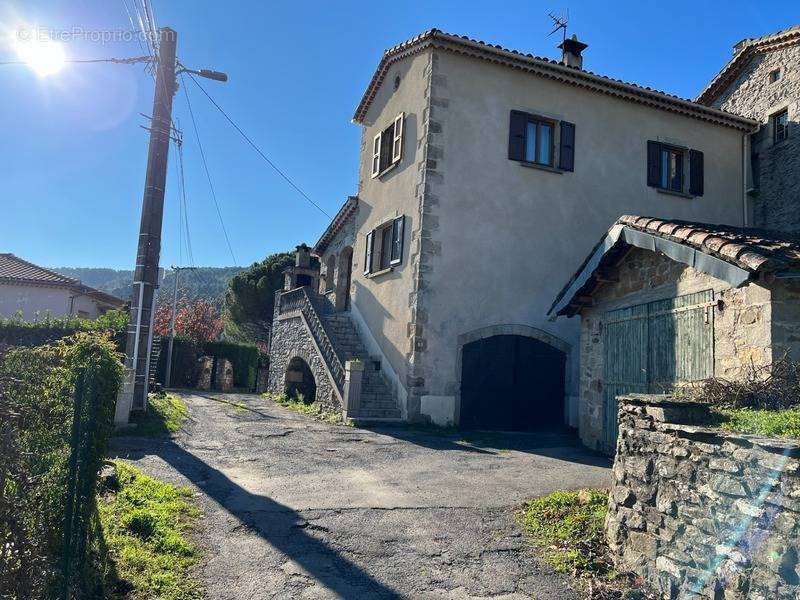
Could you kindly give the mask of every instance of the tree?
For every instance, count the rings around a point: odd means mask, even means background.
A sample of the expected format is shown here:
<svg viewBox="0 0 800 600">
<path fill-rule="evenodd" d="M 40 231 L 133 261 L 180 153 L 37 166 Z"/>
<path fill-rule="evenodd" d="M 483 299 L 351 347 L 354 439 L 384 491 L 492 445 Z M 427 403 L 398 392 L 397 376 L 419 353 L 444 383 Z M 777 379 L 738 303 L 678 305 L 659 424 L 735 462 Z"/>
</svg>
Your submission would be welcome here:
<svg viewBox="0 0 800 600">
<path fill-rule="evenodd" d="M 251 324 L 270 324 L 273 316 L 275 292 L 283 287 L 285 270 L 295 263 L 294 253 L 276 253 L 242 271 L 229 280 L 225 293 L 223 315 L 226 338 L 243 341 L 251 341 L 247 332 L 247 326 Z"/>
<path fill-rule="evenodd" d="M 203 299 L 197 299 L 192 301 L 181 300 L 178 304 L 175 322 L 176 335 L 190 339 L 194 344 L 198 346 L 205 342 L 217 340 L 222 332 L 223 326 L 218 310 L 213 303 Z M 169 329 L 172 312 L 172 305 L 167 303 L 158 306 L 155 316 L 154 331 L 156 335 L 169 335 Z"/>
</svg>

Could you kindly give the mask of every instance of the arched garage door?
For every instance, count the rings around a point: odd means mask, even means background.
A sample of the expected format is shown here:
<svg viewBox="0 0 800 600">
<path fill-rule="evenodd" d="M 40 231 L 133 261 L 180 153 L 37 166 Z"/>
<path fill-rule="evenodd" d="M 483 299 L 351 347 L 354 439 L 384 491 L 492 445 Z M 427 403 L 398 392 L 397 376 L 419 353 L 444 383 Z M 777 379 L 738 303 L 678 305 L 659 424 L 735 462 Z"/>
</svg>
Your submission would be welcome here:
<svg viewBox="0 0 800 600">
<path fill-rule="evenodd" d="M 564 424 L 565 353 L 537 339 L 516 335 L 495 335 L 466 344 L 462 351 L 461 406 L 460 424 L 462 428 L 529 431 L 555 429 Z"/>
</svg>

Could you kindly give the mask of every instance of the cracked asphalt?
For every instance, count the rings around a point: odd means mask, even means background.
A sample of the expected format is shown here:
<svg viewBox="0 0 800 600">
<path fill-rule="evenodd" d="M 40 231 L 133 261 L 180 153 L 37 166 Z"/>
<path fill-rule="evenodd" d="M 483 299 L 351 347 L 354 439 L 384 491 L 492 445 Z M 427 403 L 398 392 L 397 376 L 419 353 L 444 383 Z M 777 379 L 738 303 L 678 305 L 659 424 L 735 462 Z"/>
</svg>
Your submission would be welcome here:
<svg viewBox="0 0 800 600">
<path fill-rule="evenodd" d="M 325 424 L 254 395 L 186 394 L 191 416 L 182 431 L 171 439 L 115 438 L 110 453 L 127 460 L 157 478 L 197 489 L 196 500 L 205 515 L 195 536 L 205 555 L 196 572 L 211 599 L 328 598 L 366 599 L 401 598 L 440 600 L 577 598 L 565 577 L 554 573 L 539 560 L 513 520 L 523 500 L 559 489 L 609 486 L 609 461 L 580 447 L 571 435 L 450 432 L 408 428 L 377 428 L 369 430 Z"/>
</svg>

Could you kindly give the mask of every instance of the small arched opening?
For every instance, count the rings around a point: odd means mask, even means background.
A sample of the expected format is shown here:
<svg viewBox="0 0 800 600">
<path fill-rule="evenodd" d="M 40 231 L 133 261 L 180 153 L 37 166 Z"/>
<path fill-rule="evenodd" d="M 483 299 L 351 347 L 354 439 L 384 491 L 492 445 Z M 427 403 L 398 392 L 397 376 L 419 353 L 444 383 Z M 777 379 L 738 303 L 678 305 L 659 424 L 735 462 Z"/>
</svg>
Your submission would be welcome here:
<svg viewBox="0 0 800 600">
<path fill-rule="evenodd" d="M 309 366 L 302 358 L 294 357 L 289 363 L 285 377 L 285 393 L 290 398 L 299 399 L 308 404 L 314 402 L 316 398 L 316 382 Z"/>
</svg>

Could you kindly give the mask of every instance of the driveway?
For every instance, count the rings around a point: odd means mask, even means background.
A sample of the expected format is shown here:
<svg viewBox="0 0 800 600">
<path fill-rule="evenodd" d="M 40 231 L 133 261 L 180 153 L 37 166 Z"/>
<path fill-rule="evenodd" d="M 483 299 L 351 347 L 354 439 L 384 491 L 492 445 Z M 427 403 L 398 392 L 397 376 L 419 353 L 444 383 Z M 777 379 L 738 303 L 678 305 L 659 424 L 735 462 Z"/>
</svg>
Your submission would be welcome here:
<svg viewBox="0 0 800 600">
<path fill-rule="evenodd" d="M 205 521 L 196 536 L 206 555 L 197 573 L 212 599 L 320 598 L 376 599 L 380 598 L 455 599 L 575 598 L 564 577 L 553 573 L 536 558 L 514 521 L 514 513 L 524 500 L 559 489 L 606 486 L 611 482 L 608 460 L 582 449 L 571 436 L 559 434 L 490 434 L 450 433 L 404 428 L 363 429 L 326 424 L 292 412 L 256 395 L 186 395 L 191 415 L 182 432 L 172 439 L 115 438 L 111 452 L 164 481 L 196 487 Z"/>
</svg>

